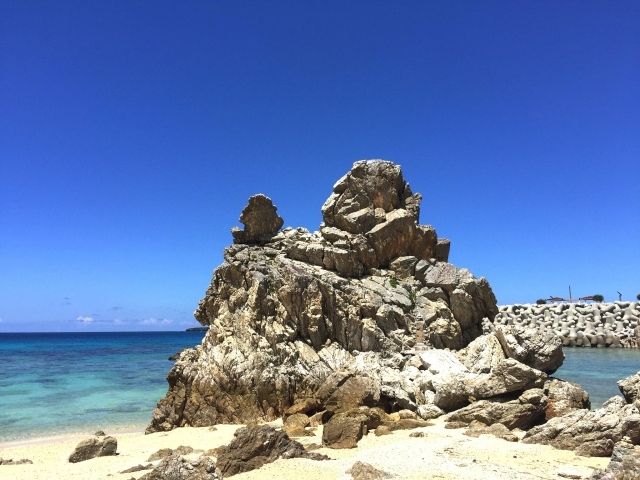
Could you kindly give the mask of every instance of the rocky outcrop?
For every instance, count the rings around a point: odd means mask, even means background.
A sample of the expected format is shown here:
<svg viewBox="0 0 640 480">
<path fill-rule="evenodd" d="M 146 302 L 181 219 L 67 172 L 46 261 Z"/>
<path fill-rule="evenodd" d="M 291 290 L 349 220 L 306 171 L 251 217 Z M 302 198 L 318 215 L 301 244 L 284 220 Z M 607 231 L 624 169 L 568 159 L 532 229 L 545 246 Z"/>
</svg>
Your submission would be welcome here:
<svg viewBox="0 0 640 480">
<path fill-rule="evenodd" d="M 528 390 L 515 398 L 513 395 L 489 400 L 479 400 L 450 414 L 447 418 L 447 422 L 459 424 L 470 424 L 475 421 L 480 422 L 486 425 L 501 424 L 510 429 L 519 428 L 525 430 L 544 421 L 546 404 L 548 400 L 543 391 L 537 388 Z"/>
<path fill-rule="evenodd" d="M 310 399 L 317 401 L 326 391 L 320 389 L 335 371 L 348 376 L 348 392 L 335 392 L 322 399 L 317 411 L 331 408 L 332 402 L 342 405 L 350 398 L 364 405 L 381 407 L 388 411 L 426 406 L 423 413 L 435 414 L 427 376 L 422 367 L 409 364 L 406 353 L 415 347 L 461 349 L 483 333 L 483 319 L 491 320 L 498 310 L 488 282 L 446 262 L 447 241 L 438 249 L 438 239 L 434 227 L 419 224 L 420 194 L 413 194 L 398 165 L 383 161 L 355 162 L 353 169 L 338 181 L 322 209 L 324 223 L 317 232 L 289 228 L 278 232 L 281 223 L 270 200 L 263 196 L 252 197 L 241 217 L 245 230 L 234 234 L 235 244 L 225 250 L 224 263 L 215 271 L 210 285 L 195 314 L 199 322 L 210 327 L 201 345 L 181 353 L 168 377 L 169 391 L 156 409 L 148 432 L 167 430 L 184 425 L 203 426 L 224 422 L 243 422 L 275 419 L 298 403 Z"/>
<path fill-rule="evenodd" d="M 222 478 L 216 472 L 216 465 L 213 459 L 203 455 L 194 460 L 189 459 L 178 454 L 173 454 L 166 457 L 151 471 L 142 476 L 139 480 L 217 480 Z"/>
<path fill-rule="evenodd" d="M 591 409 L 591 404 L 588 393 L 580 386 L 574 383 L 553 378 L 546 382 L 544 386 L 544 392 L 548 399 L 544 417 L 548 420 L 555 417 L 562 416 L 574 410 L 587 409 Z"/>
<path fill-rule="evenodd" d="M 589 304 L 567 303 L 535 305 L 529 304 L 499 306 L 499 312 L 495 318 L 496 325 L 510 325 L 539 330 L 548 334 L 559 336 L 564 346 L 589 347 L 617 347 L 636 348 L 640 347 L 640 302 L 615 302 L 611 303 L 595 303 Z"/>
<path fill-rule="evenodd" d="M 263 195 L 260 194 L 250 197 L 248 204 L 242 212 L 240 218 L 241 223 L 244 225 L 244 229 L 233 228 L 232 232 L 234 243 L 247 244 L 260 244 L 268 242 L 281 228 L 284 222 L 282 218 L 276 214 L 277 209 L 273 204 L 271 199 Z"/>
<path fill-rule="evenodd" d="M 276 430 L 272 427 L 267 425 L 255 425 L 238 429 L 234 434 L 234 438 L 230 444 L 218 449 L 217 465 L 218 473 L 224 478 L 259 468 L 265 464 L 270 463 L 280 458 L 306 458 L 314 460 L 325 460 L 329 457 L 315 453 L 305 451 L 304 447 L 298 442 L 289 438 L 284 432 Z"/>
<path fill-rule="evenodd" d="M 351 475 L 352 480 L 384 480 L 392 477 L 393 476 L 384 471 L 378 469 L 367 463 L 356 461 L 352 466 L 347 472 Z"/>
<path fill-rule="evenodd" d="M 600 470 L 593 473 L 589 480 L 640 480 L 640 447 L 634 446 L 629 438 L 625 437 L 615 445 L 612 453 L 610 462 L 604 471 Z"/>
<path fill-rule="evenodd" d="M 640 408 L 640 372 L 637 373 L 622 380 L 618 382 L 619 388 L 625 399 L 629 403 L 634 403 L 639 410 Z"/>
<path fill-rule="evenodd" d="M 15 465 L 34 464 L 32 463 L 34 462 L 29 459 L 20 459 L 16 460 L 10 459 L 6 459 L 0 458 L 0 465 L 4 466 L 9 465 Z"/>
<path fill-rule="evenodd" d="M 530 429 L 522 440 L 526 443 L 538 443 L 551 445 L 557 448 L 576 451 L 579 455 L 594 456 L 607 456 L 611 455 L 614 445 L 626 436 L 636 445 L 640 443 L 640 413 L 634 405 L 627 404 L 623 398 L 618 396 L 610 399 L 599 409 L 591 411 L 585 409 L 573 411 L 562 416 L 551 418 L 547 423 Z"/>
<path fill-rule="evenodd" d="M 68 461 L 71 463 L 75 463 L 85 461 L 96 457 L 116 455 L 117 449 L 117 442 L 116 438 L 102 434 L 103 435 L 97 435 L 81 442 L 76 446 L 74 451 L 69 457 Z"/>
</svg>

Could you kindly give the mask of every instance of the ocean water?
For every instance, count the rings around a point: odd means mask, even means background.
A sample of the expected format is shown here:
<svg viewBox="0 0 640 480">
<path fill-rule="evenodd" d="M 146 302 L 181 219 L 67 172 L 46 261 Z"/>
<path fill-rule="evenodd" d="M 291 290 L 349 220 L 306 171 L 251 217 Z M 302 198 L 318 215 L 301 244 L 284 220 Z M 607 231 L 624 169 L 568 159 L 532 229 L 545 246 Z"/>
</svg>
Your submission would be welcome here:
<svg viewBox="0 0 640 480">
<path fill-rule="evenodd" d="M 640 371 L 640 349 L 579 348 L 564 348 L 565 360 L 562 366 L 553 376 L 580 384 L 589 393 L 593 409 L 600 407 L 605 401 L 615 395 L 621 395 L 617 385 L 617 381 Z"/>
<path fill-rule="evenodd" d="M 204 334 L 200 332 L 132 332 L 128 333 L 56 333 L 0 334 L 0 442 L 76 432 L 93 432 L 99 429 L 112 432 L 116 429 L 142 429 L 148 424 L 155 404 L 167 392 L 166 376 L 173 364 L 167 357 L 184 348 L 199 344 Z"/>
<path fill-rule="evenodd" d="M 0 334 L 0 442 L 79 432 L 91 433 L 100 428 L 108 432 L 131 429 L 141 430 L 148 424 L 156 402 L 164 396 L 167 390 L 166 376 L 173 363 L 167 357 L 180 350 L 200 343 L 203 332 L 136 332 L 132 333 L 84 333 Z M 565 348 L 566 361 L 554 376 L 576 382 L 584 386 L 591 395 L 593 408 L 597 408 L 607 399 L 619 393 L 616 381 L 640 370 L 640 350 Z"/>
</svg>

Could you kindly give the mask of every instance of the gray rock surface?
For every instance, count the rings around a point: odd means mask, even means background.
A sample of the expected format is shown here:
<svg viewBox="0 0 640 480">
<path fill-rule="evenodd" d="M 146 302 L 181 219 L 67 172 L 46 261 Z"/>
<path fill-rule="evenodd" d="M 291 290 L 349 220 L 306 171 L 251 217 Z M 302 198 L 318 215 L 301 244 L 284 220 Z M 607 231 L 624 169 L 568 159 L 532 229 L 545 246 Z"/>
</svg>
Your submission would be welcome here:
<svg viewBox="0 0 640 480">
<path fill-rule="evenodd" d="M 582 409 L 591 409 L 591 404 L 588 393 L 580 386 L 574 383 L 553 378 L 547 381 L 544 386 L 544 391 L 548 399 L 545 415 L 546 420 L 556 417 L 564 415 L 572 411 Z"/>
<path fill-rule="evenodd" d="M 612 453 L 610 462 L 605 470 L 596 471 L 590 478 L 590 480 L 640 480 L 640 447 L 634 446 L 629 438 L 625 437 L 615 445 Z"/>
<path fill-rule="evenodd" d="M 619 389 L 625 398 L 628 403 L 634 403 L 639 410 L 640 408 L 640 372 L 639 372 L 618 382 Z"/>
<path fill-rule="evenodd" d="M 273 420 L 304 399 L 316 399 L 317 391 L 336 370 L 367 377 L 374 391 L 372 401 L 361 399 L 364 405 L 416 410 L 419 405 L 434 405 L 425 398 L 427 379 L 419 367 L 405 365 L 402 353 L 419 343 L 426 348 L 463 348 L 482 333 L 483 318 L 491 319 L 498 310 L 488 281 L 475 278 L 470 272 L 434 258 L 437 236 L 432 227 L 418 225 L 420 196 L 412 193 L 397 165 L 380 161 L 356 162 L 351 172 L 338 182 L 323 208 L 324 223 L 317 234 L 301 229 L 286 229 L 275 234 L 279 223 L 264 199 L 265 208 L 254 208 L 254 199 L 243 213 L 245 232 L 242 241 L 225 249 L 224 262 L 213 274 L 213 279 L 195 314 L 198 321 L 209 328 L 200 346 L 182 351 L 168 377 L 169 391 L 156 407 L 148 432 L 169 430 L 177 426 L 206 426 L 219 423 Z"/>
<path fill-rule="evenodd" d="M 250 197 L 248 204 L 242 212 L 240 218 L 240 220 L 244 227 L 243 231 L 237 228 L 232 229 L 234 243 L 245 244 L 260 244 L 268 242 L 282 227 L 284 222 L 282 218 L 277 215 L 277 209 L 273 204 L 272 200 L 264 195 L 259 194 Z"/>
<path fill-rule="evenodd" d="M 562 350 L 562 341 L 560 337 L 550 333 L 530 328 L 527 329 L 510 326 L 496 327 L 495 334 L 502 346 L 507 357 L 515 359 L 532 367 L 550 374 L 556 371 L 562 364 L 564 360 L 564 354 Z"/>
<path fill-rule="evenodd" d="M 446 421 L 455 424 L 470 424 L 475 421 L 480 422 L 486 425 L 501 424 L 510 429 L 518 428 L 524 430 L 544 421 L 547 399 L 541 389 L 531 389 L 524 392 L 518 397 L 509 396 L 487 400 L 480 400 L 473 403 L 452 413 L 447 417 Z"/>
<path fill-rule="evenodd" d="M 117 442 L 116 438 L 109 436 L 95 436 L 81 442 L 76 446 L 74 451 L 69 457 L 68 461 L 71 463 L 76 463 L 88 460 L 96 457 L 105 456 L 111 456 L 116 455 L 117 449 Z"/>
<path fill-rule="evenodd" d="M 551 445 L 557 448 L 576 451 L 579 455 L 594 456 L 611 456 L 615 444 L 627 435 L 633 444 L 640 444 L 640 413 L 634 405 L 627 404 L 622 397 L 612 397 L 599 409 L 591 411 L 585 409 L 572 411 L 563 416 L 551 418 L 547 423 L 535 427 L 528 431 L 522 441 L 526 443 L 538 443 Z"/>
<path fill-rule="evenodd" d="M 314 460 L 325 460 L 329 457 L 315 453 L 307 452 L 299 442 L 290 439 L 284 432 L 276 430 L 272 427 L 267 425 L 255 425 L 241 428 L 236 431 L 230 444 L 217 449 L 217 471 L 220 476 L 226 478 L 236 474 L 253 470 L 259 468 L 263 465 L 274 461 L 280 458 L 306 458 Z"/>
<path fill-rule="evenodd" d="M 378 469 L 367 463 L 359 461 L 356 461 L 347 472 L 351 475 L 352 480 L 384 480 L 393 477 L 390 474 L 382 470 Z"/>
<path fill-rule="evenodd" d="M 162 459 L 159 465 L 149 472 L 139 478 L 139 480 L 218 480 L 222 478 L 216 472 L 216 465 L 213 459 L 203 455 L 193 461 L 178 454 L 172 454 Z"/>
</svg>

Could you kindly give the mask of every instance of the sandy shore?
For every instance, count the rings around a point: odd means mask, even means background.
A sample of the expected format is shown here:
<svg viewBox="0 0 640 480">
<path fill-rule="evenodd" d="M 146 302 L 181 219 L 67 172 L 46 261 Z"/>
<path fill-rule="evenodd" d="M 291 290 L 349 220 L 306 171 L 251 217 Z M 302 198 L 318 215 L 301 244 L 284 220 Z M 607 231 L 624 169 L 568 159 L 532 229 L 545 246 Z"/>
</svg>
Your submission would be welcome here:
<svg viewBox="0 0 640 480">
<path fill-rule="evenodd" d="M 380 437 L 370 434 L 361 441 L 356 449 L 343 450 L 321 449 L 316 450 L 327 455 L 333 460 L 320 462 L 303 459 L 280 460 L 257 470 L 235 476 L 238 480 L 261 479 L 310 480 L 351 479 L 346 472 L 356 460 L 367 462 L 399 479 L 511 479 L 558 479 L 568 472 L 587 477 L 593 469 L 605 467 L 609 459 L 576 456 L 573 452 L 558 450 L 546 446 L 512 443 L 486 435 L 476 438 L 463 435 L 463 430 L 447 430 L 442 420 L 436 420 L 432 426 L 409 431 L 400 431 Z M 141 432 L 117 433 L 119 456 L 103 457 L 75 464 L 68 463 L 67 459 L 77 443 L 87 436 L 71 436 L 19 443 L 0 444 L 0 457 L 18 459 L 27 458 L 33 461 L 33 465 L 14 465 L 0 466 L 0 479 L 30 480 L 71 479 L 106 479 L 121 480 L 141 477 L 145 472 L 121 474 L 122 470 L 146 462 L 148 457 L 160 448 L 174 448 L 186 444 L 197 450 L 206 450 L 226 444 L 231 440 L 238 425 L 217 425 L 215 432 L 205 428 L 180 428 L 167 433 L 145 435 Z M 304 445 L 321 443 L 321 431 L 317 430 L 316 435 L 299 439 Z M 414 439 L 409 433 L 423 431 L 426 436 Z"/>
</svg>

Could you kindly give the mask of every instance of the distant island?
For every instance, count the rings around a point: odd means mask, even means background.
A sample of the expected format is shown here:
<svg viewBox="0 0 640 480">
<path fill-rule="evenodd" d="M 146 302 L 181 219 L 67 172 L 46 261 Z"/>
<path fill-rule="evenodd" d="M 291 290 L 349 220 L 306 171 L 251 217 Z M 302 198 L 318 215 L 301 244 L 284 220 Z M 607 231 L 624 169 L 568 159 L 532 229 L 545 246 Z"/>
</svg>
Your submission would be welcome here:
<svg viewBox="0 0 640 480">
<path fill-rule="evenodd" d="M 184 331 L 189 332 L 205 332 L 207 331 L 209 327 L 207 326 L 203 326 L 201 327 L 194 327 L 188 328 Z"/>
</svg>

